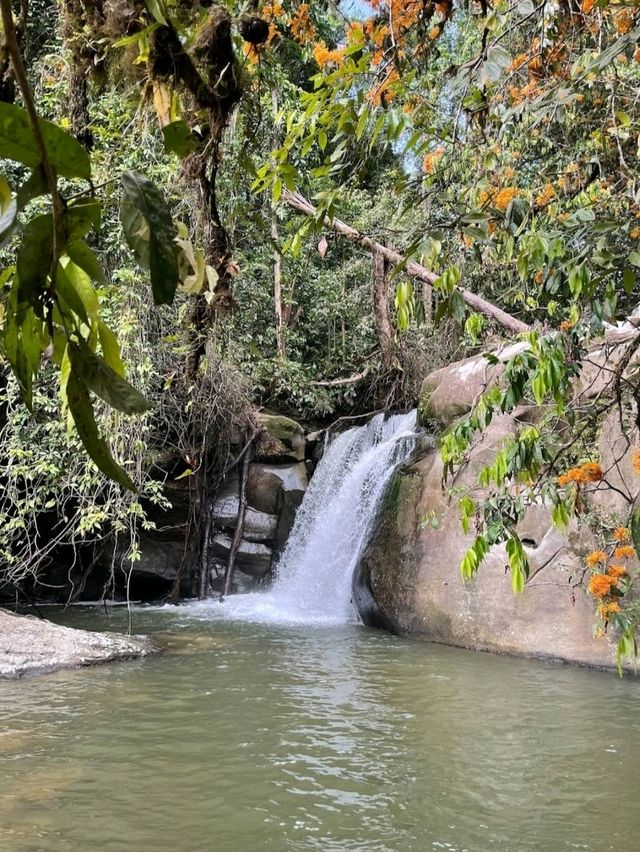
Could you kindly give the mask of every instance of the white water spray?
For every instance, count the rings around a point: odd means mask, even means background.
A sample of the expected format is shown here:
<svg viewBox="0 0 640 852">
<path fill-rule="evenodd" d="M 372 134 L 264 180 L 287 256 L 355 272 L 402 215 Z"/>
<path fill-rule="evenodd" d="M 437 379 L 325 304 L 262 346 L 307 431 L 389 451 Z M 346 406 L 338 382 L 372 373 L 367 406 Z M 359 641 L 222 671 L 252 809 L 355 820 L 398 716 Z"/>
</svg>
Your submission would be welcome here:
<svg viewBox="0 0 640 852">
<path fill-rule="evenodd" d="M 268 592 L 231 596 L 220 606 L 226 616 L 252 620 L 297 623 L 342 624 L 358 620 L 351 599 L 352 577 L 361 552 L 368 539 L 381 497 L 395 468 L 408 457 L 415 444 L 416 411 L 402 415 L 377 415 L 364 426 L 353 428 L 335 437 L 325 450 L 298 511 L 293 529 L 276 570 L 276 579 Z"/>
</svg>

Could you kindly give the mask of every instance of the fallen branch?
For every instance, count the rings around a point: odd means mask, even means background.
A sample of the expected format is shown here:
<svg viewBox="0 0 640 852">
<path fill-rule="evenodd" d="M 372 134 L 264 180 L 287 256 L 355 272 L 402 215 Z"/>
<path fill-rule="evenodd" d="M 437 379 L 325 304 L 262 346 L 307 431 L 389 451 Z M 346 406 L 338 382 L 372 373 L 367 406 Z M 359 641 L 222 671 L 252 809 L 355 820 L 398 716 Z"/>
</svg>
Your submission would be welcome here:
<svg viewBox="0 0 640 852">
<path fill-rule="evenodd" d="M 309 385 L 325 387 L 333 387 L 343 385 L 354 384 L 364 379 L 370 373 L 371 369 L 370 365 L 367 365 L 362 371 L 349 377 L 332 379 L 330 380 L 320 380 L 309 382 Z"/>
<path fill-rule="evenodd" d="M 493 319 L 509 331 L 516 334 L 530 330 L 530 326 L 474 293 L 462 288 L 458 288 L 462 298 L 472 309 Z M 395 266 L 405 262 L 402 254 L 361 233 L 340 219 L 325 217 L 325 224 L 350 240 L 363 246 L 372 252 L 381 254 L 387 261 Z M 288 205 L 297 211 L 311 217 L 317 217 L 318 211 L 312 204 L 300 195 L 284 189 L 281 197 Z M 405 267 L 406 274 L 432 286 L 437 280 L 439 276 L 415 261 L 409 261 Z"/>
</svg>

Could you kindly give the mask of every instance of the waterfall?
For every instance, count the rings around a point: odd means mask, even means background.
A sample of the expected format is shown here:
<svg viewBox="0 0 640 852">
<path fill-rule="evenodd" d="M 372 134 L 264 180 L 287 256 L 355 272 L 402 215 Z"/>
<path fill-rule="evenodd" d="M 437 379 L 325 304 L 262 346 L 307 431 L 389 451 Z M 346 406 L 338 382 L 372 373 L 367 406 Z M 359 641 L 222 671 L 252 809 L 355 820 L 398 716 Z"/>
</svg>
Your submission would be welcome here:
<svg viewBox="0 0 640 852">
<path fill-rule="evenodd" d="M 276 579 L 268 592 L 231 596 L 222 606 L 227 616 L 247 619 L 299 623 L 342 624 L 358 619 L 351 601 L 352 577 L 360 554 L 368 539 L 380 500 L 397 465 L 408 458 L 415 444 L 416 415 L 414 411 L 407 414 L 387 416 L 377 415 L 365 425 L 349 429 L 330 440 L 298 511 L 293 529 L 276 569 Z"/>
</svg>

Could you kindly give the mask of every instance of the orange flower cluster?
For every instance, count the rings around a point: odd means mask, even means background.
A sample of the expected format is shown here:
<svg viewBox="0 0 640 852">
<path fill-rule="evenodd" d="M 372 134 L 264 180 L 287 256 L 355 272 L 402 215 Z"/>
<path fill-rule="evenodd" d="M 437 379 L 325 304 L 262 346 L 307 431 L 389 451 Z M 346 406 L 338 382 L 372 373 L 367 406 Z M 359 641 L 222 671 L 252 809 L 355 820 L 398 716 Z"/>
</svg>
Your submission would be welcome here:
<svg viewBox="0 0 640 852">
<path fill-rule="evenodd" d="M 613 535 L 615 541 L 620 542 L 625 542 L 629 541 L 630 537 L 630 530 L 626 527 L 619 527 L 614 530 Z"/>
<path fill-rule="evenodd" d="M 614 557 L 617 559 L 624 559 L 633 558 L 635 555 L 635 548 L 630 545 L 621 545 L 616 548 L 614 552 Z"/>
<path fill-rule="evenodd" d="M 633 19 L 633 15 L 630 10 L 624 10 L 620 11 L 615 15 L 614 20 L 615 27 L 618 34 L 623 35 L 627 33 L 632 29 L 634 20 Z"/>
<path fill-rule="evenodd" d="M 323 68 L 329 65 L 335 65 L 341 60 L 344 54 L 343 50 L 339 49 L 332 50 L 328 49 L 324 41 L 320 41 L 315 46 L 312 51 L 314 58 L 319 66 Z"/>
<path fill-rule="evenodd" d="M 596 4 L 597 0 L 583 0 L 582 7 L 582 12 L 586 15 L 590 14 Z"/>
<path fill-rule="evenodd" d="M 439 146 L 431 152 L 426 154 L 423 160 L 423 169 L 425 173 L 432 174 L 435 170 L 439 162 L 442 158 L 445 152 L 444 146 Z"/>
<path fill-rule="evenodd" d="M 395 69 L 391 69 L 386 75 L 382 82 L 369 91 L 367 95 L 368 100 L 375 106 L 385 105 L 394 98 L 393 85 L 399 78 L 399 72 Z"/>
<path fill-rule="evenodd" d="M 616 565 L 611 565 L 608 570 L 608 574 L 616 580 L 626 575 L 627 570 L 624 566 Z"/>
<path fill-rule="evenodd" d="M 564 487 L 574 482 L 578 486 L 601 481 L 604 475 L 601 465 L 595 462 L 588 462 L 577 468 L 572 468 L 557 478 L 557 484 Z"/>
<path fill-rule="evenodd" d="M 553 184 L 547 183 L 539 194 L 535 197 L 535 204 L 539 207 L 545 207 L 553 201 L 556 196 L 556 192 Z"/>
<path fill-rule="evenodd" d="M 310 7 L 308 3 L 302 3 L 297 9 L 291 19 L 290 26 L 291 33 L 294 39 L 301 44 L 306 44 L 316 38 L 317 34 L 316 26 L 310 16 Z"/>
<path fill-rule="evenodd" d="M 586 562 L 588 566 L 592 568 L 601 563 L 606 563 L 607 559 L 607 556 L 605 552 L 601 550 L 590 553 L 586 558 Z"/>
<path fill-rule="evenodd" d="M 561 322 L 559 327 L 561 331 L 562 331 L 566 332 L 572 329 L 574 325 L 574 323 L 568 320 L 565 320 Z"/>
<path fill-rule="evenodd" d="M 588 588 L 589 593 L 595 597 L 600 598 L 607 597 L 611 592 L 611 588 L 616 584 L 616 579 L 608 574 L 598 573 L 592 576 L 589 581 Z"/>
<path fill-rule="evenodd" d="M 640 474 L 640 450 L 634 449 L 631 454 L 631 460 L 633 471 Z"/>
<path fill-rule="evenodd" d="M 501 189 L 494 188 L 487 190 L 481 190 L 478 201 L 482 205 L 490 203 L 496 208 L 505 212 L 513 199 L 518 196 L 522 195 L 522 190 L 515 187 L 506 187 Z"/>
<path fill-rule="evenodd" d="M 617 602 L 613 601 L 612 602 L 604 603 L 598 606 L 598 613 L 600 617 L 605 621 L 611 613 L 617 613 L 621 611 L 620 605 Z"/>
</svg>

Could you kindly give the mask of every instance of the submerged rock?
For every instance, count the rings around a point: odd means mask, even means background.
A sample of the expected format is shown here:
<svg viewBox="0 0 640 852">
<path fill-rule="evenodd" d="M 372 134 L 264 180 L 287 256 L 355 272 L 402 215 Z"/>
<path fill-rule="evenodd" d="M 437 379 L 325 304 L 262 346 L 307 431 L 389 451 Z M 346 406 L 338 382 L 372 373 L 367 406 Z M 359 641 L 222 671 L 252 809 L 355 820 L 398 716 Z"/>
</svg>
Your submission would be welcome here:
<svg viewBox="0 0 640 852">
<path fill-rule="evenodd" d="M 29 675 L 48 673 L 63 669 L 81 667 L 114 661 L 144 657 L 159 650 L 146 636 L 127 636 L 115 633 L 98 633 L 61 626 L 48 621 L 30 616 L 17 615 L 0 609 L 0 678 L 19 678 Z"/>
</svg>

